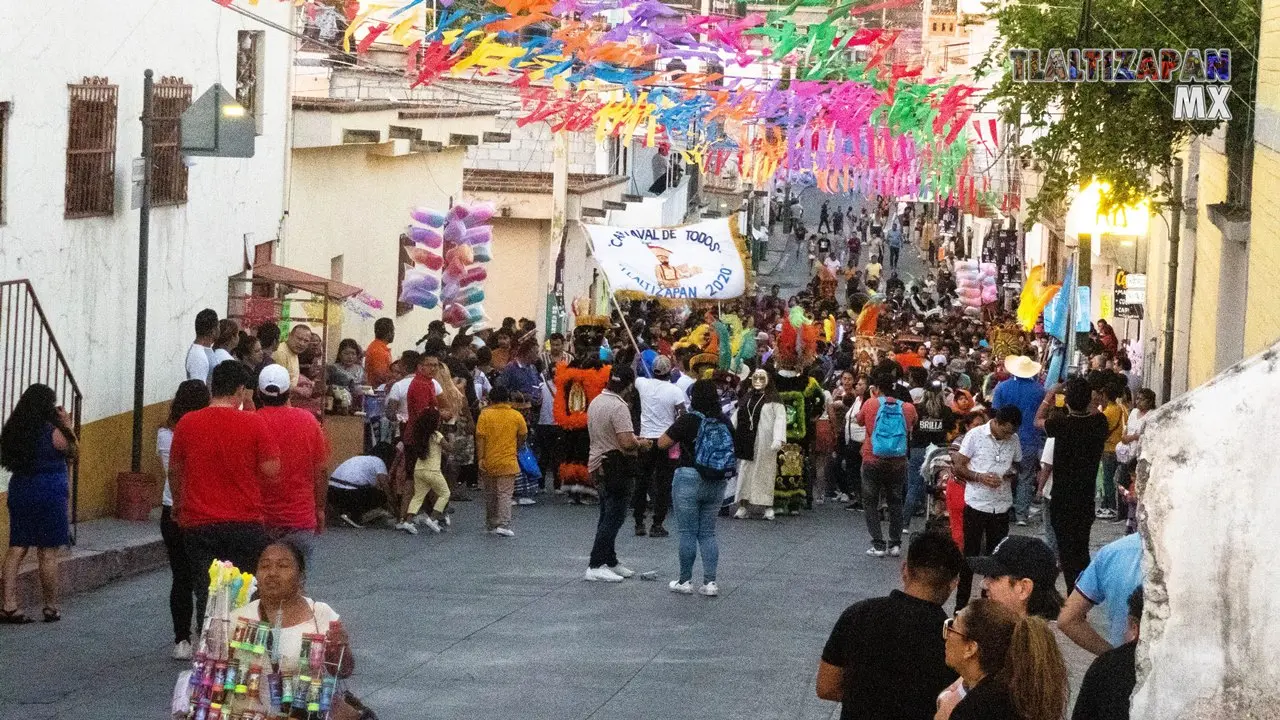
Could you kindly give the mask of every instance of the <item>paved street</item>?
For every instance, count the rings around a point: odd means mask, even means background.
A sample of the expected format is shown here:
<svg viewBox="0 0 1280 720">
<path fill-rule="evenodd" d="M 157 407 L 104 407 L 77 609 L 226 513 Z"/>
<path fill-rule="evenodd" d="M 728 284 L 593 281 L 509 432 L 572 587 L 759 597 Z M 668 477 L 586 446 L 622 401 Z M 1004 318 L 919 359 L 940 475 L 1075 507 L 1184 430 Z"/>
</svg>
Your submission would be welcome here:
<svg viewBox="0 0 1280 720">
<path fill-rule="evenodd" d="M 867 558 L 862 516 L 828 504 L 803 517 L 764 521 L 721 521 L 720 599 L 672 595 L 665 587 L 676 571 L 676 539 L 634 538 L 627 524 L 619 538 L 622 561 L 637 571 L 657 569 L 659 582 L 631 579 L 620 585 L 589 584 L 581 581 L 598 509 L 549 502 L 515 510 L 516 538 L 507 540 L 482 534 L 479 503 L 459 503 L 454 533 L 413 537 L 389 530 L 333 530 L 319 541 L 307 593 L 336 607 L 353 636 L 358 666 L 350 686 L 385 718 L 551 719 L 740 718 L 816 719 L 833 717 L 839 706 L 818 700 L 812 691 L 816 663 L 832 623 L 850 602 L 889 591 L 898 581 L 898 562 Z M 67 599 L 61 624 L 0 628 L 0 719 L 130 720 L 161 717 L 180 664 L 168 659 L 167 569 Z M 1074 655 L 1074 686 L 1086 665 L 1078 650 Z"/>
</svg>

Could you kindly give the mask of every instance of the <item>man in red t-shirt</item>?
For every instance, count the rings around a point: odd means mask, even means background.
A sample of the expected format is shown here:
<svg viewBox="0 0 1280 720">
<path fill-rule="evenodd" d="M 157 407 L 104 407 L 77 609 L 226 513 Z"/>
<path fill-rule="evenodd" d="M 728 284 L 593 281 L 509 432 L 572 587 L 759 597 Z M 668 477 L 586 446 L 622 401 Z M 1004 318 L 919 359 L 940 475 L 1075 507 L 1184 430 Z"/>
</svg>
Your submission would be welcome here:
<svg viewBox="0 0 1280 720">
<path fill-rule="evenodd" d="M 258 413 L 280 448 L 281 467 L 278 482 L 263 495 L 265 524 L 269 541 L 291 536 L 305 549 L 309 549 L 309 535 L 322 533 L 325 525 L 325 503 L 328 477 L 326 464 L 329 451 L 328 442 L 320 424 L 310 412 L 290 406 L 290 382 L 287 369 L 279 365 L 268 365 L 259 375 L 258 389 L 263 406 Z"/>
<path fill-rule="evenodd" d="M 406 447 L 412 444 L 412 432 L 418 418 L 428 407 L 439 407 L 439 399 L 444 390 L 438 381 L 434 379 L 441 366 L 440 352 L 429 347 L 420 357 L 415 376 L 408 388 L 405 401 L 408 415 L 408 420 L 404 429 L 403 437 Z M 440 408 L 444 417 L 444 408 Z"/>
<path fill-rule="evenodd" d="M 208 585 L 199 578 L 207 578 L 209 566 L 215 559 L 230 561 L 243 571 L 255 572 L 259 555 L 268 542 L 264 528 L 263 494 L 271 491 L 281 468 L 278 446 L 260 416 L 241 407 L 253 408 L 252 394 L 246 389 L 252 378 L 243 363 L 227 362 L 216 365 L 211 377 L 211 406 L 186 414 L 175 428 L 170 455 L 169 479 L 173 500 L 173 514 L 183 531 L 183 541 L 191 565 L 197 599 L 197 627 L 202 627 Z"/>
<path fill-rule="evenodd" d="M 869 386 L 872 397 L 863 404 L 856 418 L 856 423 L 866 428 L 866 439 L 862 445 L 862 459 L 861 482 L 864 513 L 872 544 L 866 553 L 874 557 L 886 556 L 886 546 L 878 510 L 881 497 L 885 498 L 889 515 L 889 534 L 887 554 L 896 557 L 900 555 L 903 524 L 903 506 L 907 478 L 909 438 L 918 421 L 917 413 L 913 405 L 896 399 L 886 394 L 897 380 L 889 373 L 880 371 L 872 374 Z M 907 439 L 902 456 L 880 457 L 874 453 L 874 441 L 877 416 L 881 403 L 901 404 L 901 415 Z"/>
</svg>

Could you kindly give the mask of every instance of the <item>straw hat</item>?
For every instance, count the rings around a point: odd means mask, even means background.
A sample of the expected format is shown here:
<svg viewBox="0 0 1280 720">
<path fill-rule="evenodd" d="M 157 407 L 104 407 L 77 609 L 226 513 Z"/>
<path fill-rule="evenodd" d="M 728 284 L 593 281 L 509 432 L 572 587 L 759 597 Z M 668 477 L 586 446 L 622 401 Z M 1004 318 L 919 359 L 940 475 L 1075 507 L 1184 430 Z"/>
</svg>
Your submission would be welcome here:
<svg viewBox="0 0 1280 720">
<path fill-rule="evenodd" d="M 1035 378 L 1040 372 L 1042 367 L 1041 364 L 1026 356 L 1020 355 L 1005 357 L 1004 366 L 1007 371 L 1014 376 L 1020 378 Z"/>
</svg>

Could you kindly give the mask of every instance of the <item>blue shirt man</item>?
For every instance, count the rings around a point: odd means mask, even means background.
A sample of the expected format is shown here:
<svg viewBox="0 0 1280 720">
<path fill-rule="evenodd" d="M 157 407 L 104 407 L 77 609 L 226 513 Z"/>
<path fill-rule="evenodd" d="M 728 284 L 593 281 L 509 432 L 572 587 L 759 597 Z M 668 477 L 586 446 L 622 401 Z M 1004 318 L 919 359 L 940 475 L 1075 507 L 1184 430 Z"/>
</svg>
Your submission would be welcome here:
<svg viewBox="0 0 1280 720">
<path fill-rule="evenodd" d="M 1023 415 L 1018 431 L 1023 457 L 1034 459 L 1040 457 L 1044 442 L 1044 432 L 1035 426 L 1035 416 L 1046 394 L 1043 384 L 1037 379 L 1042 365 L 1025 356 L 1010 356 L 1005 359 L 1005 368 L 1013 376 L 997 385 L 992 395 L 992 406 L 997 410 L 1006 406 L 1017 406 Z M 1031 461 L 1022 464 L 1015 490 L 1015 504 L 1016 520 L 1019 525 L 1026 525 L 1030 512 L 1031 501 L 1034 494 L 1038 463 Z"/>
<path fill-rule="evenodd" d="M 1124 644 L 1128 622 L 1128 598 L 1142 583 L 1142 541 L 1139 534 L 1133 533 L 1113 542 L 1100 549 L 1090 564 L 1077 580 L 1075 591 L 1095 606 L 1102 605 L 1106 616 L 1106 639 L 1114 648 Z"/>
</svg>

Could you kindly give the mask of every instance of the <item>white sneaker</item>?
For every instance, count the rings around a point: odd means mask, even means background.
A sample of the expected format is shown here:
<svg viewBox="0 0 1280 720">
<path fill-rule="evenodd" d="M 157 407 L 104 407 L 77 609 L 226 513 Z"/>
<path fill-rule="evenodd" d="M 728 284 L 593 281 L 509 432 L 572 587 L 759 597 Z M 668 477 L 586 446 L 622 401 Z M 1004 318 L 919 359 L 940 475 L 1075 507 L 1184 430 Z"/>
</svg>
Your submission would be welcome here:
<svg viewBox="0 0 1280 720">
<path fill-rule="evenodd" d="M 498 527 L 488 531 L 493 535 L 505 537 L 514 537 L 515 533 L 508 528 L 504 527 Z"/>
<path fill-rule="evenodd" d="M 438 521 L 428 516 L 423 518 L 421 524 L 428 528 L 433 532 L 437 534 L 441 532 L 442 528 Z"/>
<path fill-rule="evenodd" d="M 850 503 L 850 498 L 848 494 L 842 492 L 838 492 L 836 498 L 837 502 L 844 504 Z"/>
<path fill-rule="evenodd" d="M 350 527 L 360 529 L 364 527 L 355 520 L 351 518 L 348 514 L 344 513 L 340 515 L 340 520 L 344 523 Z"/>
<path fill-rule="evenodd" d="M 633 577 L 635 572 L 619 564 L 614 566 L 610 566 L 609 570 L 615 574 L 625 579 Z"/>
<path fill-rule="evenodd" d="M 184 661 L 192 659 L 192 647 L 190 642 L 184 640 L 175 644 L 171 656 L 175 660 Z"/>
<path fill-rule="evenodd" d="M 521 506 L 527 506 L 536 505 L 537 503 L 534 499 L 526 497 L 522 497 L 517 500 L 517 504 Z"/>
<path fill-rule="evenodd" d="M 395 526 L 395 529 L 400 530 L 412 535 L 418 535 L 418 528 L 411 522 L 406 521 L 400 523 Z"/>
<path fill-rule="evenodd" d="M 424 513 L 420 513 L 416 515 L 410 520 L 416 525 L 421 526 L 426 526 L 428 521 L 430 520 L 430 516 Z"/>
<path fill-rule="evenodd" d="M 748 510 L 744 507 L 740 507 L 735 513 L 733 517 L 736 519 L 746 519 L 748 516 Z"/>
<path fill-rule="evenodd" d="M 443 516 L 443 528 L 447 528 L 451 527 L 452 523 L 451 516 L 447 514 Z"/>
<path fill-rule="evenodd" d="M 510 502 L 510 506 L 514 507 L 518 505 L 518 504 L 517 500 L 513 499 Z"/>
<path fill-rule="evenodd" d="M 603 566 L 596 568 L 588 568 L 584 575 L 584 581 L 601 582 L 612 582 L 610 583 L 622 582 L 624 578 L 607 567 Z"/>
<path fill-rule="evenodd" d="M 763 518 L 764 520 L 771 521 L 775 519 L 775 512 L 773 508 L 769 508 L 764 511 Z"/>
<path fill-rule="evenodd" d="M 901 549 L 899 545 L 895 545 L 890 547 L 888 551 L 888 555 L 892 557 L 900 557 L 901 553 Z"/>
<path fill-rule="evenodd" d="M 699 589 L 699 593 L 704 596 L 710 597 L 714 597 L 718 596 L 718 586 L 715 581 L 710 581 L 703 585 Z"/>
<path fill-rule="evenodd" d="M 693 593 L 693 589 L 691 581 L 679 582 L 675 580 L 669 582 L 669 590 L 676 593 L 689 595 Z"/>
<path fill-rule="evenodd" d="M 866 552 L 867 556 L 878 557 L 883 557 L 886 555 L 886 551 L 882 549 L 879 549 L 873 546 L 869 548 Z"/>
</svg>

